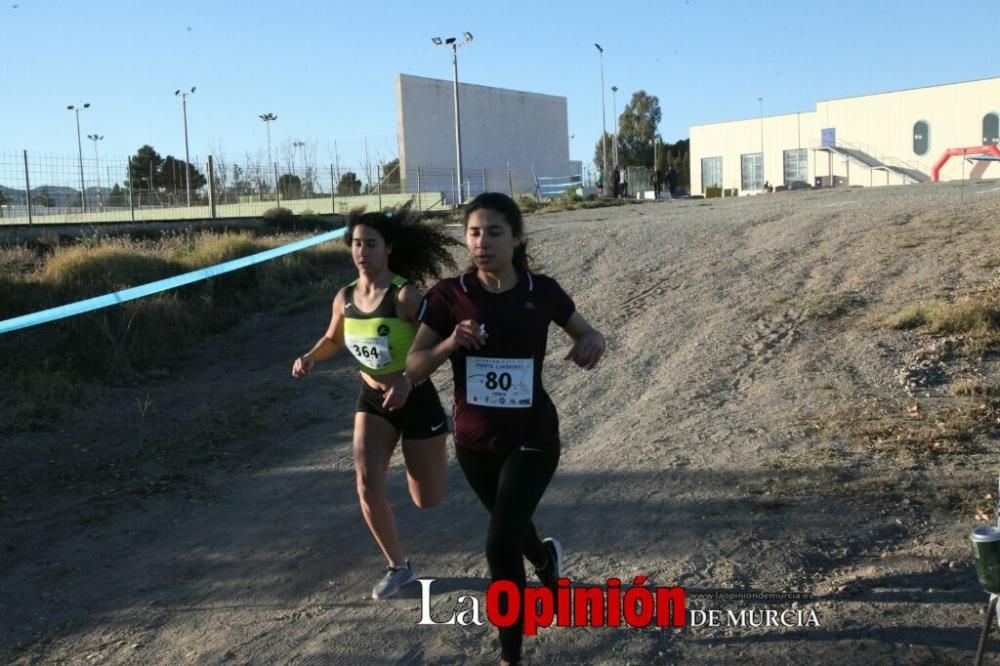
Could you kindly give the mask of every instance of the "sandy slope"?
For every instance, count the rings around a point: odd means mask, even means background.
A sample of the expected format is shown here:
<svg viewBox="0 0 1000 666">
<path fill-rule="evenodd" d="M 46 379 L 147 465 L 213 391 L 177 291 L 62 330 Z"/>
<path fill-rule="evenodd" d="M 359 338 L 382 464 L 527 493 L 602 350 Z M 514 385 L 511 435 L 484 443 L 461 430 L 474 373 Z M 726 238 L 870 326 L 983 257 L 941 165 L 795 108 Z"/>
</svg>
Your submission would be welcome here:
<svg viewBox="0 0 1000 666">
<path fill-rule="evenodd" d="M 800 628 L 550 629 L 525 642 L 532 663 L 968 663 L 973 655 L 984 596 L 974 578 L 966 535 L 975 523 L 970 512 L 945 505 L 937 492 L 981 496 L 995 489 L 996 441 L 980 437 L 975 453 L 958 456 L 902 456 L 873 451 L 815 428 L 869 399 L 911 405 L 895 374 L 928 339 L 872 326 L 875 316 L 933 296 L 954 296 L 981 289 L 996 273 L 1000 186 L 987 183 L 829 192 L 799 192 L 733 200 L 672 202 L 529 218 L 533 256 L 574 295 L 579 310 L 609 336 L 608 357 L 596 371 L 587 374 L 564 362 L 566 338 L 554 329 L 545 381 L 561 413 L 564 447 L 560 468 L 537 516 L 542 533 L 559 535 L 568 553 L 568 576 L 583 584 L 647 574 L 654 583 L 705 593 L 736 588 L 810 594 L 797 608 L 815 611 L 821 626 Z M 6 487 L 0 506 L 0 660 L 16 663 L 493 663 L 497 654 L 492 627 L 419 626 L 419 591 L 382 604 L 365 599 L 383 564 L 357 509 L 349 446 L 356 373 L 344 358 L 298 383 L 289 377 L 290 360 L 322 332 L 327 310 L 262 316 L 195 346 L 169 375 L 113 392 L 49 432 L 20 435 L 8 446 L 33 463 L 0 470 Z M 402 536 L 422 576 L 434 577 L 435 616 L 448 616 L 462 594 L 483 596 L 485 515 L 454 465 L 444 505 L 426 512 L 409 505 L 397 459 L 391 485 Z M 72 467 L 110 455 L 113 483 L 73 481 Z M 736 600 L 690 599 L 691 608 L 746 609 Z M 929 404 L 952 400 L 945 385 L 919 392 L 916 399 Z M 994 377 L 1000 363 L 995 355 L 962 366 Z M 435 379 L 447 395 L 451 381 L 444 371 Z M 791 609 L 791 600 L 753 606 Z"/>
</svg>

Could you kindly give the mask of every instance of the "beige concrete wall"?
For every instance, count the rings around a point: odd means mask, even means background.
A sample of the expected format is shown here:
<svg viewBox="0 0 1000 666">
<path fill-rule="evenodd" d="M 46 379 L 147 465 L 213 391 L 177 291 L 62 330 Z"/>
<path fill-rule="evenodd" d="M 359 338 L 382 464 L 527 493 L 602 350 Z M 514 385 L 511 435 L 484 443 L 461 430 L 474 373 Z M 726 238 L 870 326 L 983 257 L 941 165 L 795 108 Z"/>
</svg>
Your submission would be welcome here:
<svg viewBox="0 0 1000 666">
<path fill-rule="evenodd" d="M 740 154 L 760 151 L 763 124 L 765 179 L 773 185 L 783 184 L 783 151 L 801 146 L 809 149 L 810 182 L 817 176 L 835 175 L 849 177 L 851 184 L 867 186 L 893 185 L 905 182 L 900 176 L 879 171 L 872 172 L 861 165 L 814 149 L 820 146 L 822 128 L 836 128 L 837 144 L 859 149 L 887 163 L 914 168 L 930 175 L 934 165 L 947 148 L 982 145 L 982 117 L 989 112 L 1000 112 L 1000 82 L 999 78 L 935 86 L 849 98 L 819 101 L 815 111 L 741 120 L 691 127 L 692 193 L 701 194 L 701 157 L 722 156 L 725 188 L 740 188 Z M 977 166 L 954 157 L 941 172 L 941 180 L 968 178 L 1000 178 L 1000 163 L 981 163 Z M 929 124 L 929 148 L 925 155 L 913 153 L 913 125 L 921 119 Z"/>
<path fill-rule="evenodd" d="M 818 141 L 818 131 L 813 112 L 768 116 L 710 125 L 694 126 L 690 128 L 691 146 L 691 173 L 692 193 L 701 194 L 701 157 L 723 156 L 723 187 L 727 189 L 737 188 L 742 193 L 741 155 L 748 153 L 759 153 L 763 145 L 764 163 L 764 180 L 774 186 L 784 183 L 783 170 L 784 150 L 800 148 L 808 148 L 813 137 Z M 810 155 L 810 183 L 812 176 L 812 160 Z"/>
</svg>

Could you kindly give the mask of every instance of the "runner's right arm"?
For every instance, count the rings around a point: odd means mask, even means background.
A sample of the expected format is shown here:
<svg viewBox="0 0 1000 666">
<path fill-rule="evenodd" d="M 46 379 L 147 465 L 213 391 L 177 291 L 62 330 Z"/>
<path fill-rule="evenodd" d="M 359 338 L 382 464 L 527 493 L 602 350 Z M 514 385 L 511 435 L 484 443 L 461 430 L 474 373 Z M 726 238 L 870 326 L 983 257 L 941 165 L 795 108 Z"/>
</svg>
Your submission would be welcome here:
<svg viewBox="0 0 1000 666">
<path fill-rule="evenodd" d="M 310 351 L 296 359 L 293 365 L 292 372 L 293 377 L 300 378 L 306 376 L 316 362 L 327 360 L 335 355 L 344 345 L 344 292 L 342 288 L 337 294 L 333 302 L 331 321 L 325 334 L 317 342 Z"/>
<path fill-rule="evenodd" d="M 406 367 L 406 374 L 414 383 L 430 376 L 453 352 L 461 347 L 472 349 L 478 349 L 485 344 L 487 334 L 481 330 L 478 323 L 472 320 L 463 320 L 457 324 L 449 337 L 443 338 L 433 329 L 423 322 L 419 328 L 407 356 Z"/>
</svg>

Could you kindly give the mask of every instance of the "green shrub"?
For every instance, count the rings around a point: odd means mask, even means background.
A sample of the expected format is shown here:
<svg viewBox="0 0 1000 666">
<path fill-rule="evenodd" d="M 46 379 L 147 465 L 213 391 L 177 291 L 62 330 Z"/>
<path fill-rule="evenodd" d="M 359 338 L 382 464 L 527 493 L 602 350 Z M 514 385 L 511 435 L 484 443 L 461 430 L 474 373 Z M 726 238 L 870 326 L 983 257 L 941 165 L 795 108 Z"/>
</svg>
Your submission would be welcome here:
<svg viewBox="0 0 1000 666">
<path fill-rule="evenodd" d="M 531 213 L 541 207 L 541 203 L 533 195 L 523 194 L 518 197 L 517 203 L 524 214 Z"/>
</svg>

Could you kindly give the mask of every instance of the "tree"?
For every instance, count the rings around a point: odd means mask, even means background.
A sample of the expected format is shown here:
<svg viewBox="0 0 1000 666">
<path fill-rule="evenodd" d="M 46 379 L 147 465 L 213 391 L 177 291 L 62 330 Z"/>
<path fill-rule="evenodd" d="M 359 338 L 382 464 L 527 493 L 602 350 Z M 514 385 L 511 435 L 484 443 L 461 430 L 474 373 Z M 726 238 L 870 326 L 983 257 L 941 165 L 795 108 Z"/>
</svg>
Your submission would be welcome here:
<svg viewBox="0 0 1000 666">
<path fill-rule="evenodd" d="M 337 186 L 337 190 L 336 194 L 339 196 L 352 196 L 360 194 L 361 190 L 361 182 L 353 171 L 349 171 L 343 174 Z"/>
<path fill-rule="evenodd" d="M 657 129 L 662 116 L 658 98 L 647 94 L 643 89 L 633 93 L 632 98 L 615 121 L 617 125 L 618 161 L 621 166 L 651 166 L 653 162 L 653 140 L 657 133 Z M 614 168 L 614 136 L 606 133 L 607 149 L 608 171 Z M 595 148 L 594 162 L 598 169 L 602 167 L 603 158 L 602 143 L 599 138 Z"/>
<path fill-rule="evenodd" d="M 599 170 L 603 168 L 604 158 L 604 152 L 605 146 L 607 153 L 607 169 L 609 173 L 613 169 L 614 165 L 613 136 L 608 133 L 603 134 L 604 142 L 599 138 L 596 144 L 594 161 L 595 167 Z"/>
<path fill-rule="evenodd" d="M 108 207 L 116 208 L 120 208 L 128 206 L 128 202 L 125 193 L 119 184 L 115 183 L 110 193 L 107 204 Z"/>
<path fill-rule="evenodd" d="M 192 191 L 200 189 L 206 185 L 207 180 L 195 167 L 170 155 L 165 158 L 161 157 L 151 145 L 143 145 L 131 159 L 132 176 L 130 181 L 136 190 L 146 190 L 157 192 L 168 190 L 175 192 L 183 192 L 186 188 L 185 170 L 189 171 Z"/>
<path fill-rule="evenodd" d="M 143 145 L 131 159 L 131 178 L 132 186 L 137 190 L 158 190 L 160 186 L 158 175 L 159 175 L 163 160 L 151 145 Z"/>
<path fill-rule="evenodd" d="M 190 186 L 192 191 L 199 190 L 207 184 L 207 179 L 200 173 L 196 167 L 170 155 L 163 160 L 161 167 L 162 186 L 167 187 L 175 192 L 182 192 L 186 190 L 187 182 L 185 176 L 185 168 L 190 172 Z"/>
<path fill-rule="evenodd" d="M 386 163 L 382 166 L 382 192 L 400 193 L 401 176 L 399 166 L 400 166 L 399 159 L 396 158 Z"/>
<path fill-rule="evenodd" d="M 643 89 L 633 93 L 631 101 L 627 104 L 618 120 L 618 148 L 620 164 L 633 166 L 652 165 L 653 159 L 653 143 L 662 114 L 657 97 L 648 95 Z"/>
<path fill-rule="evenodd" d="M 298 199 L 302 197 L 302 180 L 297 176 L 290 173 L 285 173 L 278 180 L 278 191 L 282 199 Z"/>
</svg>

